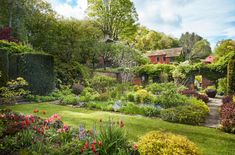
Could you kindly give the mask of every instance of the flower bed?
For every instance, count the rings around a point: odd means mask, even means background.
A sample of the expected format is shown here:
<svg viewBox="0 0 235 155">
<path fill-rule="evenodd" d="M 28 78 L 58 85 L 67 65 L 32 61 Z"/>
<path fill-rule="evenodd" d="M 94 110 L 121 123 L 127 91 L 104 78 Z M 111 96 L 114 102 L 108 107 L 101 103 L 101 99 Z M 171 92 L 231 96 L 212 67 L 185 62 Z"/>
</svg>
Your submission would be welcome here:
<svg viewBox="0 0 235 155">
<path fill-rule="evenodd" d="M 132 146 L 132 145 L 128 140 L 125 131 L 122 129 L 126 126 L 123 121 L 114 121 L 110 120 L 106 122 L 100 121 L 99 128 L 99 132 L 94 129 L 90 130 L 85 129 L 82 125 L 78 128 L 72 128 L 63 123 L 61 115 L 55 114 L 50 117 L 46 119 L 41 119 L 40 117 L 32 115 L 25 115 L 16 113 L 9 110 L 0 110 L 0 121 L 1 125 L 0 132 L 0 141 L 2 142 L 0 148 L 0 154 L 18 154 L 23 152 L 26 154 L 34 152 L 36 154 L 79 154 L 83 155 L 92 154 L 119 154 L 121 153 L 128 154 L 136 152 L 137 148 Z M 38 109 L 34 109 L 33 113 L 36 115 L 38 113 L 46 114 L 46 111 L 39 111 Z"/>
</svg>

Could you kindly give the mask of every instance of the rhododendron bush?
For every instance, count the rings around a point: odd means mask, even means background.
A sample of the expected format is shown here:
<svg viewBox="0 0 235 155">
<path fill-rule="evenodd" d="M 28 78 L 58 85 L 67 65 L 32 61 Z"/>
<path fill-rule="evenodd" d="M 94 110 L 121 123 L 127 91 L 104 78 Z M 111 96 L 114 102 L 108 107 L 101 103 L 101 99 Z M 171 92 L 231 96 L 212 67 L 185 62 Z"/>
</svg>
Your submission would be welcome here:
<svg viewBox="0 0 235 155">
<path fill-rule="evenodd" d="M 37 116 L 38 113 L 46 115 L 46 110 L 42 110 L 34 109 L 30 115 L 24 115 L 20 113 L 16 113 L 6 109 L 0 111 L 0 154 L 18 154 L 23 153 L 27 154 L 33 152 L 37 154 L 83 154 L 85 155 L 92 154 L 96 155 L 101 154 L 110 154 L 111 151 L 114 154 L 118 154 L 122 153 L 127 154 L 135 154 L 137 150 L 137 146 L 129 143 L 124 129 L 125 125 L 122 120 L 114 121 L 109 120 L 108 122 L 100 120 L 96 131 L 96 127 L 92 130 L 87 130 L 83 124 L 78 128 L 73 128 L 69 126 L 62 122 L 62 117 L 58 114 L 54 114 L 48 118 L 44 119 Z"/>
</svg>

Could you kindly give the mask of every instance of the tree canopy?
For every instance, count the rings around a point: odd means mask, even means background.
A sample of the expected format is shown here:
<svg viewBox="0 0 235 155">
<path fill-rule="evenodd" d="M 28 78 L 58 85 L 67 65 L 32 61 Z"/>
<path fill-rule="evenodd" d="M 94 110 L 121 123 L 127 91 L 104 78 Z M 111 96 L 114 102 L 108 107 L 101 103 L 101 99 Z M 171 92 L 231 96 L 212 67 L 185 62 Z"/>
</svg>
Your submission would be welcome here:
<svg viewBox="0 0 235 155">
<path fill-rule="evenodd" d="M 103 32 L 104 36 L 112 39 L 117 40 L 121 37 L 123 37 L 134 34 L 136 30 L 137 25 L 138 17 L 136 10 L 132 1 L 128 0 L 88 0 L 88 15 L 95 23 L 98 28 Z"/>
</svg>

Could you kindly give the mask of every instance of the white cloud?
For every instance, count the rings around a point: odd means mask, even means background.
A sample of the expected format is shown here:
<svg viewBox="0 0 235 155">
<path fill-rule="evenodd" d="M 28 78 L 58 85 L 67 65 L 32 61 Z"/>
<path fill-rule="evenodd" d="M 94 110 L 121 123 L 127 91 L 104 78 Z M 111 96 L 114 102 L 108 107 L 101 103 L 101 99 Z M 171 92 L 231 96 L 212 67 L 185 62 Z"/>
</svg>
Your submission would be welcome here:
<svg viewBox="0 0 235 155">
<path fill-rule="evenodd" d="M 235 0 L 198 0 L 148 0 L 144 1 L 140 0 L 134 0 L 137 8 L 137 12 L 139 13 L 140 23 L 152 29 L 158 30 L 176 37 L 180 37 L 181 34 L 187 31 L 190 32 L 194 32 L 209 40 L 214 48 L 216 42 L 223 37 L 224 39 L 231 38 L 235 39 L 235 25 L 230 23 L 235 21 Z"/>
<path fill-rule="evenodd" d="M 53 9 L 59 14 L 63 16 L 68 18 L 71 17 L 79 19 L 82 19 L 86 17 L 86 13 L 85 13 L 87 6 L 87 0 L 76 0 L 76 3 L 77 5 L 72 6 L 71 3 L 73 0 L 65 0 L 64 3 L 62 3 L 57 0 L 46 0 L 51 3 Z"/>
<path fill-rule="evenodd" d="M 139 15 L 139 19 L 141 24 L 151 29 L 157 30 L 176 37 L 180 37 L 181 34 L 185 32 L 194 32 L 209 40 L 214 48 L 216 42 L 222 39 L 226 39 L 230 38 L 235 39 L 235 0 L 132 0 L 135 4 L 137 11 Z M 85 11 L 87 7 L 87 0 L 46 0 L 51 3 L 54 10 L 60 14 L 66 17 L 72 17 L 82 19 L 86 17 Z M 77 3 L 72 3 L 75 1 Z"/>
</svg>

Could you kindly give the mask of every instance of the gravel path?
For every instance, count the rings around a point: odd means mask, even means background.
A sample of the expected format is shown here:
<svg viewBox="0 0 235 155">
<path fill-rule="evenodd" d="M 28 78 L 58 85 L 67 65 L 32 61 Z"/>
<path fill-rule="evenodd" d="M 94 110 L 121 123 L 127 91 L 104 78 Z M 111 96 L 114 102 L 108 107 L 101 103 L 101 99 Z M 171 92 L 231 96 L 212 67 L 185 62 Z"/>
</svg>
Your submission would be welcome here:
<svg viewBox="0 0 235 155">
<path fill-rule="evenodd" d="M 208 106 L 210 110 L 209 116 L 207 117 L 205 122 L 204 125 L 204 126 L 208 127 L 215 128 L 219 127 L 220 123 L 220 118 L 219 109 L 222 104 L 222 99 L 218 97 L 216 98 L 210 98 L 210 102 L 209 100 Z"/>
</svg>

